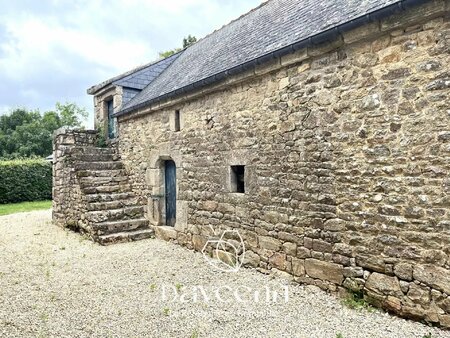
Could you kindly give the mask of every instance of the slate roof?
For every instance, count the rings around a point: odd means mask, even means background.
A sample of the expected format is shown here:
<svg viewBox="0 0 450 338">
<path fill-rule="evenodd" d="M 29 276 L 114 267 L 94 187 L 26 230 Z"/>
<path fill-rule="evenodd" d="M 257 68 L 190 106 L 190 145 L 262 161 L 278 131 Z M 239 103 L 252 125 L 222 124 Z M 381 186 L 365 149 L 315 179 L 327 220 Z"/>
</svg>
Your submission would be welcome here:
<svg viewBox="0 0 450 338">
<path fill-rule="evenodd" d="M 113 82 L 113 84 L 118 85 L 125 87 L 142 90 L 157 77 L 170 65 L 177 59 L 180 54 L 180 52 L 158 62 L 154 63 L 147 67 L 143 69 L 137 71 L 131 74 Z"/>
<path fill-rule="evenodd" d="M 155 61 L 136 68 L 121 74 L 92 87 L 87 90 L 88 94 L 95 94 L 96 92 L 110 84 L 121 85 L 119 86 L 135 89 L 142 90 L 151 82 L 157 77 L 170 65 L 175 61 L 182 52 L 182 51 L 167 58 Z"/>
<path fill-rule="evenodd" d="M 203 80 L 240 65 L 309 38 L 323 32 L 391 5 L 406 1 L 388 0 L 269 0 L 241 17 L 207 36 L 185 50 L 164 72 L 124 106 L 117 115 L 121 115 L 150 103 L 164 95 L 171 94 L 175 91 Z"/>
</svg>

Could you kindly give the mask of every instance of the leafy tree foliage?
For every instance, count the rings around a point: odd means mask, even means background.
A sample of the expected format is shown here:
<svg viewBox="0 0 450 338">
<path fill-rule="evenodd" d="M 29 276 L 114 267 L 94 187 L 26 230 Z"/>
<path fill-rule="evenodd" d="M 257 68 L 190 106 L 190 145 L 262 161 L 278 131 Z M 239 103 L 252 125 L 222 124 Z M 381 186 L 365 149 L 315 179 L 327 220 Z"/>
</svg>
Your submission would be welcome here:
<svg viewBox="0 0 450 338">
<path fill-rule="evenodd" d="M 176 48 L 174 49 L 162 52 L 159 52 L 159 57 L 164 59 L 169 57 L 177 53 L 183 49 L 180 48 Z"/>
<path fill-rule="evenodd" d="M 174 49 L 158 53 L 161 58 L 166 58 L 171 56 L 176 53 L 177 53 L 183 49 L 184 49 L 192 45 L 197 42 L 197 38 L 195 36 L 191 36 L 190 33 L 187 37 L 183 38 L 183 42 L 182 43 L 183 47 L 181 48 L 174 48 Z"/>
<path fill-rule="evenodd" d="M 21 108 L 15 109 L 9 113 L 0 116 L 0 158 L 9 158 L 34 157 L 32 156 L 45 157 L 52 153 L 52 136 L 54 131 L 61 127 L 82 127 L 82 123 L 87 117 L 87 111 L 73 103 L 57 103 L 55 111 L 50 111 L 46 112 L 42 115 L 37 111 L 32 111 Z"/>
<path fill-rule="evenodd" d="M 85 109 L 79 107 L 74 103 L 68 103 L 62 104 L 58 102 L 56 104 L 56 114 L 60 116 L 61 120 L 61 126 L 70 127 L 82 127 L 82 121 L 87 119 L 88 114 Z"/>
<path fill-rule="evenodd" d="M 183 49 L 188 47 L 192 45 L 197 42 L 197 38 L 195 36 L 191 36 L 190 33 L 187 37 L 183 38 Z"/>
</svg>

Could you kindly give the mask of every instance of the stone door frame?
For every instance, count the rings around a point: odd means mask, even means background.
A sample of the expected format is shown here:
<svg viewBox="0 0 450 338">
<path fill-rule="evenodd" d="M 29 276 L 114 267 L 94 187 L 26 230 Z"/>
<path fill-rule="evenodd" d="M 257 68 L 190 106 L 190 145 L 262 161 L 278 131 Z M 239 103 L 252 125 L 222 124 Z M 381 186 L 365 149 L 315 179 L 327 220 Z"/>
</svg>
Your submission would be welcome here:
<svg viewBox="0 0 450 338">
<path fill-rule="evenodd" d="M 187 226 L 187 214 L 186 201 L 182 201 L 180 198 L 180 182 L 183 176 L 183 164 L 181 156 L 178 151 L 172 151 L 169 149 L 167 144 L 162 144 L 158 149 L 154 150 L 150 153 L 150 157 L 146 174 L 146 181 L 150 188 L 150 196 L 148 196 L 148 217 L 152 226 L 162 227 L 166 227 L 165 210 L 165 162 L 169 160 L 174 161 L 176 168 L 176 218 L 175 229 L 181 231 Z"/>
</svg>

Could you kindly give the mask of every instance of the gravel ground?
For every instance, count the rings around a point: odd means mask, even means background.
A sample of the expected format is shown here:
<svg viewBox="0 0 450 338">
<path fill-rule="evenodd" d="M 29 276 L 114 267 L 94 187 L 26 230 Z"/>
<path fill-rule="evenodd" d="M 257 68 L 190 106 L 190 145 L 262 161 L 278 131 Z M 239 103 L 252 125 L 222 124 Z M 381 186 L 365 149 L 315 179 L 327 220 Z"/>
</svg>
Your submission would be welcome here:
<svg viewBox="0 0 450 338">
<path fill-rule="evenodd" d="M 76 234 L 51 225 L 51 211 L 38 211 L 0 217 L 0 337 L 7 337 L 254 337 L 340 337 L 382 337 L 421 338 L 430 332 L 432 337 L 450 337 L 450 332 L 433 328 L 378 312 L 352 310 L 342 306 L 339 300 L 313 287 L 288 285 L 288 302 L 284 297 L 285 281 L 247 269 L 242 269 L 237 273 L 217 272 L 204 261 L 202 255 L 173 244 L 154 239 L 105 247 L 93 243 Z M 262 291 L 266 287 L 279 294 L 277 301 L 267 302 Z M 239 290 L 243 302 L 236 301 L 231 290 Z M 198 300 L 193 302 L 194 286 L 198 286 Z M 253 296 L 258 289 L 262 295 L 256 303 Z M 222 301 L 215 296 L 214 291 L 221 286 L 219 295 Z M 176 288 L 180 290 L 177 299 L 172 299 Z M 170 299 L 164 299 L 164 289 L 171 295 Z"/>
</svg>

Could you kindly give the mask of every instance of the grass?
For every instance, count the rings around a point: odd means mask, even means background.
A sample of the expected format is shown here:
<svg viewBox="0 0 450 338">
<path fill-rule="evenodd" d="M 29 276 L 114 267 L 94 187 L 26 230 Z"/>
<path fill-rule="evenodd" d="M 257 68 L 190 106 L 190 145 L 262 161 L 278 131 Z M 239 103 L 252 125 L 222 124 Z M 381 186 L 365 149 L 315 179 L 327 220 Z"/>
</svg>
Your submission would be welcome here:
<svg viewBox="0 0 450 338">
<path fill-rule="evenodd" d="M 52 201 L 36 201 L 32 202 L 25 202 L 9 204 L 0 204 L 0 216 L 22 212 L 26 212 L 30 211 L 39 210 L 50 209 L 52 205 Z"/>
<path fill-rule="evenodd" d="M 364 298 L 364 295 L 362 291 L 357 292 L 353 291 L 349 291 L 348 296 L 344 299 L 342 301 L 343 305 L 344 305 L 352 309 L 360 310 L 361 309 L 365 309 L 370 312 L 371 312 L 375 311 L 375 307 L 374 309 Z"/>
<path fill-rule="evenodd" d="M 182 284 L 178 283 L 177 284 L 176 282 L 175 287 L 178 293 L 180 292 L 183 286 Z"/>
</svg>

